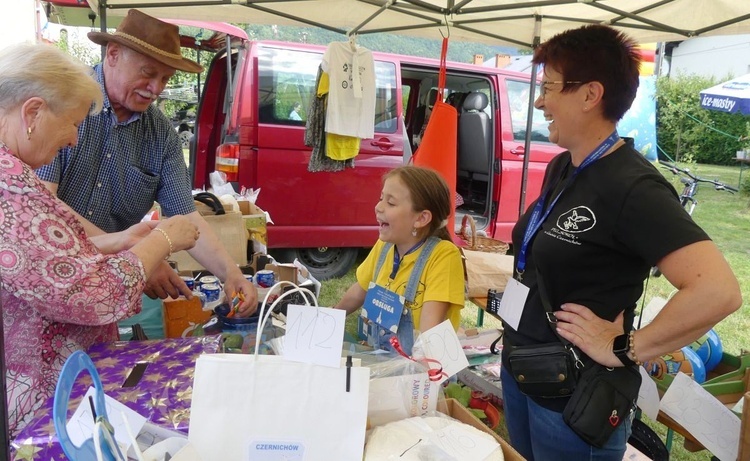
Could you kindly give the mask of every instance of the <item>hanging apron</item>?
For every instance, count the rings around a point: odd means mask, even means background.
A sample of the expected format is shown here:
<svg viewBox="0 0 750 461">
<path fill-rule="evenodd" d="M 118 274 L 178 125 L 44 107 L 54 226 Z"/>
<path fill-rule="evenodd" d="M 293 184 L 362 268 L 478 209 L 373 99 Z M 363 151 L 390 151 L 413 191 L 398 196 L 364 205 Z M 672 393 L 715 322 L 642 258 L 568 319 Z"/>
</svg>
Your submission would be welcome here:
<svg viewBox="0 0 750 461">
<path fill-rule="evenodd" d="M 414 301 L 422 273 L 432 252 L 440 241 L 438 237 L 429 237 L 423 246 L 409 277 L 404 295 L 406 302 L 398 326 L 396 336 L 403 350 L 407 355 L 411 355 L 414 342 L 414 325 L 412 309 L 406 306 L 411 305 Z M 367 342 L 372 348 L 393 351 L 389 340 L 395 333 L 370 320 L 367 330 Z M 375 283 L 378 275 L 385 261 L 388 252 L 393 245 L 386 242 L 379 256 L 373 276 L 373 283 Z"/>
</svg>

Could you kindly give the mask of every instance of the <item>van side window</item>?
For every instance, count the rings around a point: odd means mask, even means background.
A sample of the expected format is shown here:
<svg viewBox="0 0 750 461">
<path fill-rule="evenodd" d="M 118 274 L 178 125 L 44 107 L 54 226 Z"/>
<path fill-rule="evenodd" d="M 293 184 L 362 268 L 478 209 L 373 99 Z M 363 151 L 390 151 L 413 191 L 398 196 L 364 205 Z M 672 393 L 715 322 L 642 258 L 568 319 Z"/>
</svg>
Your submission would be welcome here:
<svg viewBox="0 0 750 461">
<path fill-rule="evenodd" d="M 314 93 L 318 67 L 322 59 L 322 54 L 314 52 L 307 52 L 259 47 L 258 56 L 259 87 L 258 102 L 260 123 L 268 123 L 304 126 L 307 115 L 307 109 Z"/>
<path fill-rule="evenodd" d="M 322 53 L 279 49 L 275 48 L 259 47 L 258 56 L 259 88 L 258 103 L 260 123 L 304 126 L 310 101 L 314 94 L 318 68 L 322 60 Z M 376 91 L 375 132 L 396 133 L 398 125 L 396 71 L 395 64 L 386 62 L 375 61 Z"/>
<path fill-rule="evenodd" d="M 521 141 L 525 140 L 529 98 L 529 83 L 520 81 L 506 80 L 514 140 Z M 535 109 L 533 113 L 531 140 L 538 142 L 549 142 L 548 122 L 544 118 L 543 112 Z M 536 93 L 538 96 L 539 88 L 537 85 Z"/>
</svg>

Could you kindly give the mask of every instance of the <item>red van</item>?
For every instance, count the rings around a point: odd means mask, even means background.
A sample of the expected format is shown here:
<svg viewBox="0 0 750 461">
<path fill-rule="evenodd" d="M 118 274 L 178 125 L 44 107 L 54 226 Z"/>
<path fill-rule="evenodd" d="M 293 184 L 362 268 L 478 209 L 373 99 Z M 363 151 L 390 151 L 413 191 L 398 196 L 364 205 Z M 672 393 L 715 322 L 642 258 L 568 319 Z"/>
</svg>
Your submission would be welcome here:
<svg viewBox="0 0 750 461">
<path fill-rule="evenodd" d="M 210 65 L 197 114 L 195 137 L 190 151 L 195 188 L 207 185 L 210 171 L 224 171 L 237 190 L 243 186 L 261 190 L 257 205 L 269 212 L 275 224 L 268 228 L 269 250 L 288 258 L 297 257 L 321 279 L 344 275 L 353 265 L 360 248 L 373 246 L 378 234 L 373 210 L 381 189 L 381 178 L 385 172 L 402 164 L 418 145 L 421 128 L 428 119 L 436 94 L 439 60 L 375 52 L 376 97 L 375 137 L 363 141 L 353 168 L 340 172 L 307 172 L 312 149 L 304 145 L 305 116 L 313 94 L 318 68 L 326 47 L 267 41 L 244 41 L 215 56 Z M 457 191 L 465 202 L 456 210 L 458 224 L 462 215 L 469 213 L 488 235 L 508 242 L 518 216 L 528 98 L 528 76 L 499 69 L 448 62 L 446 100 L 459 110 Z M 547 123 L 540 112 L 535 110 L 528 176 L 526 205 L 538 196 L 545 166 L 561 149 L 548 141 Z M 296 105 L 301 103 L 300 120 L 292 114 Z"/>
</svg>

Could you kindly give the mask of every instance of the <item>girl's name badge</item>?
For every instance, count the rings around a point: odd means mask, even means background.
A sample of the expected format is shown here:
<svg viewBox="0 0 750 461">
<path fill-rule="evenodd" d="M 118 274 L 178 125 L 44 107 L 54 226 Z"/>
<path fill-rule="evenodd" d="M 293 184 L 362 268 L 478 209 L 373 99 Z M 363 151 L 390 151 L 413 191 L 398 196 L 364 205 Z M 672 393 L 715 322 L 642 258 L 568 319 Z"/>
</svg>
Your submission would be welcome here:
<svg viewBox="0 0 750 461">
<path fill-rule="evenodd" d="M 502 298 L 498 311 L 498 315 L 514 330 L 518 330 L 522 313 L 529 293 L 529 288 L 514 278 L 510 278 L 507 283 Z"/>
<path fill-rule="evenodd" d="M 405 301 L 404 297 L 396 293 L 374 283 L 370 282 L 363 305 L 362 316 L 388 330 L 397 333 L 399 321 L 404 310 Z"/>
</svg>

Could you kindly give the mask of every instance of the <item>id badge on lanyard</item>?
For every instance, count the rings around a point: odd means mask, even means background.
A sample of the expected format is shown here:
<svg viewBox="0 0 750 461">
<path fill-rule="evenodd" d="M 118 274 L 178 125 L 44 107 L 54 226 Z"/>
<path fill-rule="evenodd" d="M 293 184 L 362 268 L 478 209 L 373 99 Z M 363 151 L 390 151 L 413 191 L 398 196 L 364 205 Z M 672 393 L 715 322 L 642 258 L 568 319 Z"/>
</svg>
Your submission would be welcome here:
<svg viewBox="0 0 750 461">
<path fill-rule="evenodd" d="M 405 308 L 405 297 L 372 282 L 370 282 L 363 305 L 362 316 L 388 330 L 394 333 L 397 333 L 400 320 Z"/>
</svg>

